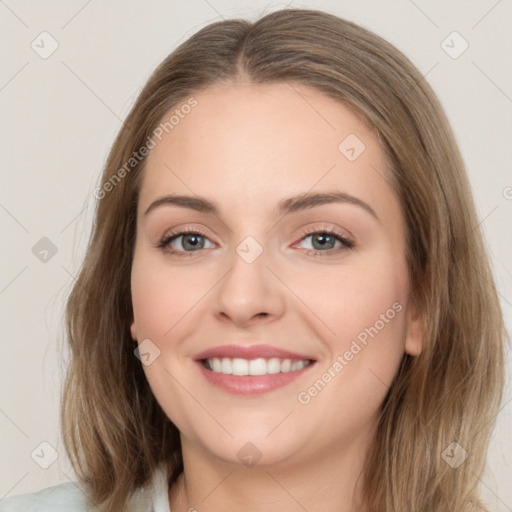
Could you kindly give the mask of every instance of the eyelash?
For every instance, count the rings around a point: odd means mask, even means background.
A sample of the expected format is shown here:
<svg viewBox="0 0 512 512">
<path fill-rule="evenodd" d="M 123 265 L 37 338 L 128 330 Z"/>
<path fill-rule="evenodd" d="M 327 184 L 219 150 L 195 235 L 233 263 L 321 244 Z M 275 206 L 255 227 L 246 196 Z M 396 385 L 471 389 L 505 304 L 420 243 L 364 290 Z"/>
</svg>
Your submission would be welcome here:
<svg viewBox="0 0 512 512">
<path fill-rule="evenodd" d="M 330 256 L 337 254 L 341 251 L 354 248 L 355 244 L 335 230 L 331 228 L 324 228 L 320 229 L 308 229 L 301 238 L 301 240 L 315 234 L 324 234 L 332 236 L 342 243 L 342 247 L 325 251 L 319 251 L 311 249 L 306 250 L 308 254 L 312 254 L 313 257 L 321 257 Z M 158 245 L 158 248 L 169 254 L 182 258 L 192 257 L 197 251 L 178 251 L 173 249 L 169 249 L 168 246 L 174 239 L 187 235 L 198 235 L 204 238 L 208 238 L 202 231 L 193 228 L 185 231 L 170 233 L 161 240 Z"/>
</svg>

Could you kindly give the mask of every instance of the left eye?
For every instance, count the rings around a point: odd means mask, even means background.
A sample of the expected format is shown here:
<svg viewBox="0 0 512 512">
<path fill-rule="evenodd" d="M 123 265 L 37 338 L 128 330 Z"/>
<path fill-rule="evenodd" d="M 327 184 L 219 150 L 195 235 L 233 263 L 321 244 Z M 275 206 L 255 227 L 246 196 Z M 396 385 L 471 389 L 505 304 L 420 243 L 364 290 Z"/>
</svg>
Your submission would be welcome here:
<svg viewBox="0 0 512 512">
<path fill-rule="evenodd" d="M 305 240 L 311 238 L 312 247 L 308 249 L 310 250 L 323 252 L 327 252 L 329 250 L 336 251 L 343 248 L 351 248 L 352 246 L 351 242 L 344 237 L 338 234 L 330 232 L 320 231 L 316 231 L 318 232 L 311 233 L 303 237 L 301 240 Z M 337 248 L 335 248 L 336 242 L 340 243 Z"/>
<path fill-rule="evenodd" d="M 341 251 L 348 249 L 352 249 L 355 245 L 353 243 L 342 235 L 334 231 L 328 230 L 320 230 L 307 233 L 301 240 L 306 240 L 310 238 L 312 247 L 306 249 L 309 253 L 313 252 L 313 256 L 326 256 L 336 254 Z M 338 241 L 338 247 L 335 246 Z"/>
</svg>

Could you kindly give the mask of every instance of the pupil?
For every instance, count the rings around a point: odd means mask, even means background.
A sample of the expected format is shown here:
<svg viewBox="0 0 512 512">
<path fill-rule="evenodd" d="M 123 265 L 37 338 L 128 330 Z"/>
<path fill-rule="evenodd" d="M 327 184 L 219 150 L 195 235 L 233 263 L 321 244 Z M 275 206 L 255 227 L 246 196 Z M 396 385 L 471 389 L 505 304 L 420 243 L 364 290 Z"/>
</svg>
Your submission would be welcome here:
<svg viewBox="0 0 512 512">
<path fill-rule="evenodd" d="M 198 235 L 186 235 L 184 239 L 185 241 L 184 246 L 186 246 L 188 242 L 190 245 L 190 242 L 189 242 L 191 238 L 196 240 L 196 243 L 192 242 L 191 246 L 192 250 L 193 248 L 197 248 L 198 244 L 200 244 L 198 240 L 200 236 Z"/>
<path fill-rule="evenodd" d="M 329 235 L 316 235 L 316 239 L 320 241 L 320 248 L 324 248 L 326 247 L 325 242 L 329 240 L 329 239 L 334 240 L 332 239 L 334 238 Z M 313 241 L 315 241 L 315 237 L 314 236 Z M 313 245 L 315 245 L 314 242 Z"/>
</svg>

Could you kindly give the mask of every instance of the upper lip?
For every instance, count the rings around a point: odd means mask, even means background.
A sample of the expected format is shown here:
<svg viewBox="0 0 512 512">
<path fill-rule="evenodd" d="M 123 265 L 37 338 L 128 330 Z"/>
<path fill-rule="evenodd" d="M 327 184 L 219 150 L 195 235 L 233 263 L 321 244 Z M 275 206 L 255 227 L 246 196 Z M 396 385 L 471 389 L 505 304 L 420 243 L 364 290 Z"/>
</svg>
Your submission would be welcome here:
<svg viewBox="0 0 512 512">
<path fill-rule="evenodd" d="M 240 358 L 249 360 L 253 359 L 262 358 L 299 359 L 300 360 L 314 360 L 312 357 L 277 348 L 273 346 L 262 344 L 257 344 L 248 346 L 231 344 L 227 344 L 208 349 L 196 355 L 196 360 L 210 359 L 215 358 Z"/>
</svg>

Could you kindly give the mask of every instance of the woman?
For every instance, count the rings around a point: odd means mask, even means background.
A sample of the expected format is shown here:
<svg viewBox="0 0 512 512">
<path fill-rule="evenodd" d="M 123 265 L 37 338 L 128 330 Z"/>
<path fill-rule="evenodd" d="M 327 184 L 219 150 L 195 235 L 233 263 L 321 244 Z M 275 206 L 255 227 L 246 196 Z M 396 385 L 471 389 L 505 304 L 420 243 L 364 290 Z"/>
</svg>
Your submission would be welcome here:
<svg viewBox="0 0 512 512">
<path fill-rule="evenodd" d="M 96 218 L 85 261 L 67 305 L 68 335 L 73 355 L 63 394 L 62 423 L 66 447 L 80 481 L 80 489 L 69 483 L 30 496 L 43 509 L 63 502 L 69 511 L 94 504 L 102 510 L 208 511 L 223 510 L 442 511 L 485 510 L 476 490 L 503 387 L 503 322 L 462 159 L 438 99 L 416 68 L 394 46 L 359 26 L 326 13 L 300 9 L 277 11 L 254 22 L 231 20 L 211 24 L 188 39 L 158 67 L 141 92 L 113 146 L 98 190 Z M 23 497 L 3 501 L 0 510 L 16 510 Z"/>
</svg>

